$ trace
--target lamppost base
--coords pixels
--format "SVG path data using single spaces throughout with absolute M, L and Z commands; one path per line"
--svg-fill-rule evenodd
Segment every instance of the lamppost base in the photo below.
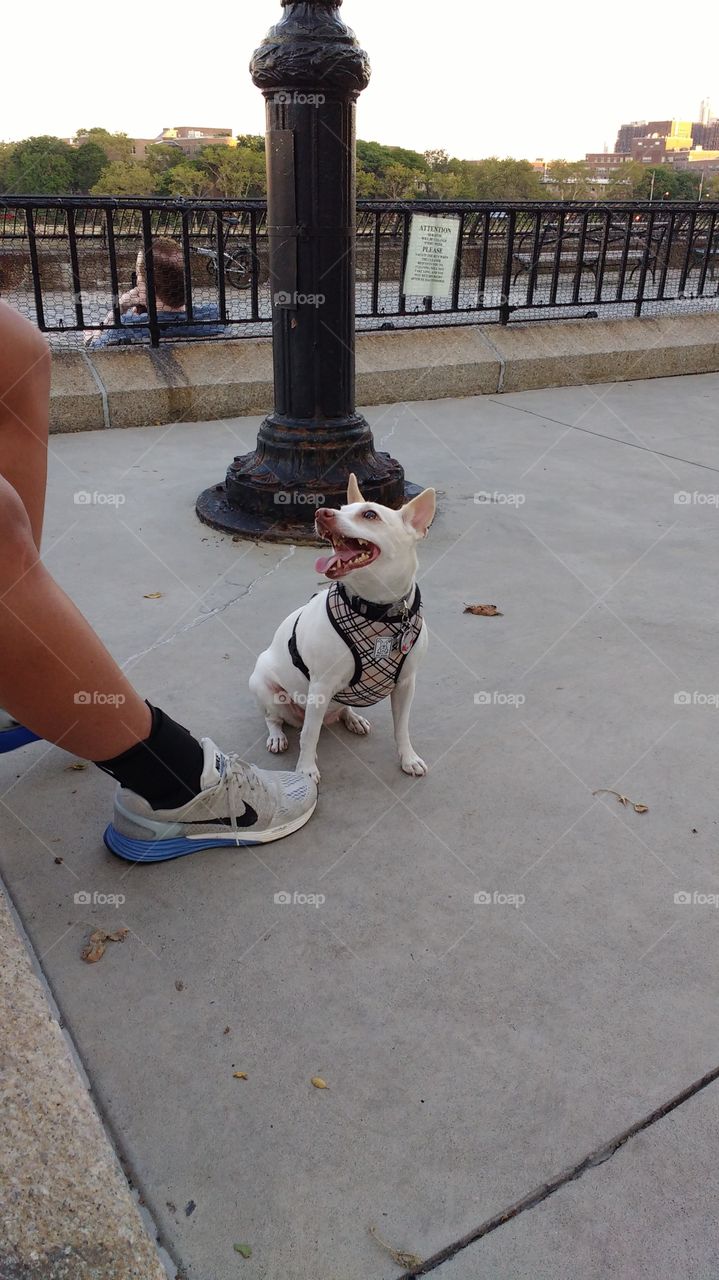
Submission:
M 292 505 L 279 504 L 276 513 L 251 512 L 228 500 L 226 484 L 223 482 L 204 490 L 197 499 L 196 512 L 202 522 L 219 531 L 231 534 L 239 538 L 257 541 L 303 545 L 325 545 L 315 532 L 313 520 L 294 520 Z M 422 491 L 421 486 L 405 481 L 403 501 L 408 501 Z

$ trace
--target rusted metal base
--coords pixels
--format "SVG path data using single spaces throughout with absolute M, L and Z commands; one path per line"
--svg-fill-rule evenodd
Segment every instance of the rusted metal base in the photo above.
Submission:
M 315 533 L 313 517 L 299 521 L 293 518 L 293 505 L 288 503 L 279 503 L 272 514 L 249 512 L 228 500 L 226 483 L 221 483 L 202 491 L 197 501 L 196 512 L 202 522 L 218 530 L 244 539 L 302 545 L 326 545 Z M 403 501 L 408 501 L 422 491 L 421 486 L 405 481 Z M 325 505 L 340 505 L 329 502 Z

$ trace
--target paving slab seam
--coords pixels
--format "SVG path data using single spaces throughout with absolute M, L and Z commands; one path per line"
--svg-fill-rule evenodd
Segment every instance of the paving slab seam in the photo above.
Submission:
M 127 670 L 130 664 L 135 662 L 158 649 L 171 643 L 180 636 L 202 624 L 214 617 L 223 613 L 230 607 L 250 595 L 258 583 L 277 572 L 283 563 L 294 554 L 297 547 L 293 544 L 278 560 L 270 569 L 265 571 L 254 579 L 235 596 L 221 605 L 216 606 L 205 613 L 199 615 L 179 628 L 169 636 L 158 640 L 147 648 L 127 658 L 120 664 L 123 671 Z
M 647 446 L 639 444 L 573 424 L 527 408 L 510 404 L 505 401 L 496 400 L 492 397 L 488 397 L 492 402 L 506 409 L 513 410 L 573 430 L 648 453 L 652 455 L 713 472 L 719 472 L 719 468 L 706 464 L 661 451 L 652 449 Z
M 112 424 L 110 418 L 108 395 L 106 387 L 99 373 L 94 366 L 86 351 L 81 352 L 83 360 L 97 386 L 101 398 L 104 427 L 109 430 Z
M 546 1200 L 567 1184 L 581 1178 L 584 1174 L 608 1161 L 630 1140 L 641 1132 L 652 1126 L 719 1079 L 719 1065 L 663 1104 L 547 1182 L 541 1184 L 512 1205 L 487 1220 L 474 1230 L 448 1245 L 427 1259 L 419 1266 L 403 1272 L 397 1280 L 411 1280 L 415 1277 L 429 1273 L 496 1229 Z
M 498 348 L 492 339 L 491 335 L 483 331 L 481 335 L 496 357 L 499 363 L 499 370 L 496 390 L 498 394 L 503 391 L 504 385 L 506 366 L 506 358 Z

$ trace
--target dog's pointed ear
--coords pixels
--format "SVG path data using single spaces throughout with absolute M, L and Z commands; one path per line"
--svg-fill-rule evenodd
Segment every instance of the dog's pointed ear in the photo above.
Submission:
M 359 503 L 365 501 L 359 488 L 355 474 L 351 473 L 348 480 L 347 497 L 348 504 Z
M 403 520 L 421 537 L 425 537 L 434 518 L 436 509 L 436 493 L 433 487 L 425 490 L 402 507 L 401 512 Z

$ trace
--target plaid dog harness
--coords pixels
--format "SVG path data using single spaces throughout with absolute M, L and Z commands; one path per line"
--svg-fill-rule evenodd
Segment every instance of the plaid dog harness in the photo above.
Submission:
M 411 605 L 403 601 L 400 606 L 375 604 L 362 598 L 348 595 L 342 583 L 336 581 L 326 593 L 326 605 L 328 617 L 333 627 L 351 651 L 355 664 L 354 676 L 346 688 L 334 694 L 332 700 L 350 706 L 370 706 L 392 693 L 406 658 L 416 643 L 422 628 L 421 590 L 416 586 Z M 310 673 L 299 653 L 296 636 L 298 618 L 287 646 L 294 666 L 310 680 Z

